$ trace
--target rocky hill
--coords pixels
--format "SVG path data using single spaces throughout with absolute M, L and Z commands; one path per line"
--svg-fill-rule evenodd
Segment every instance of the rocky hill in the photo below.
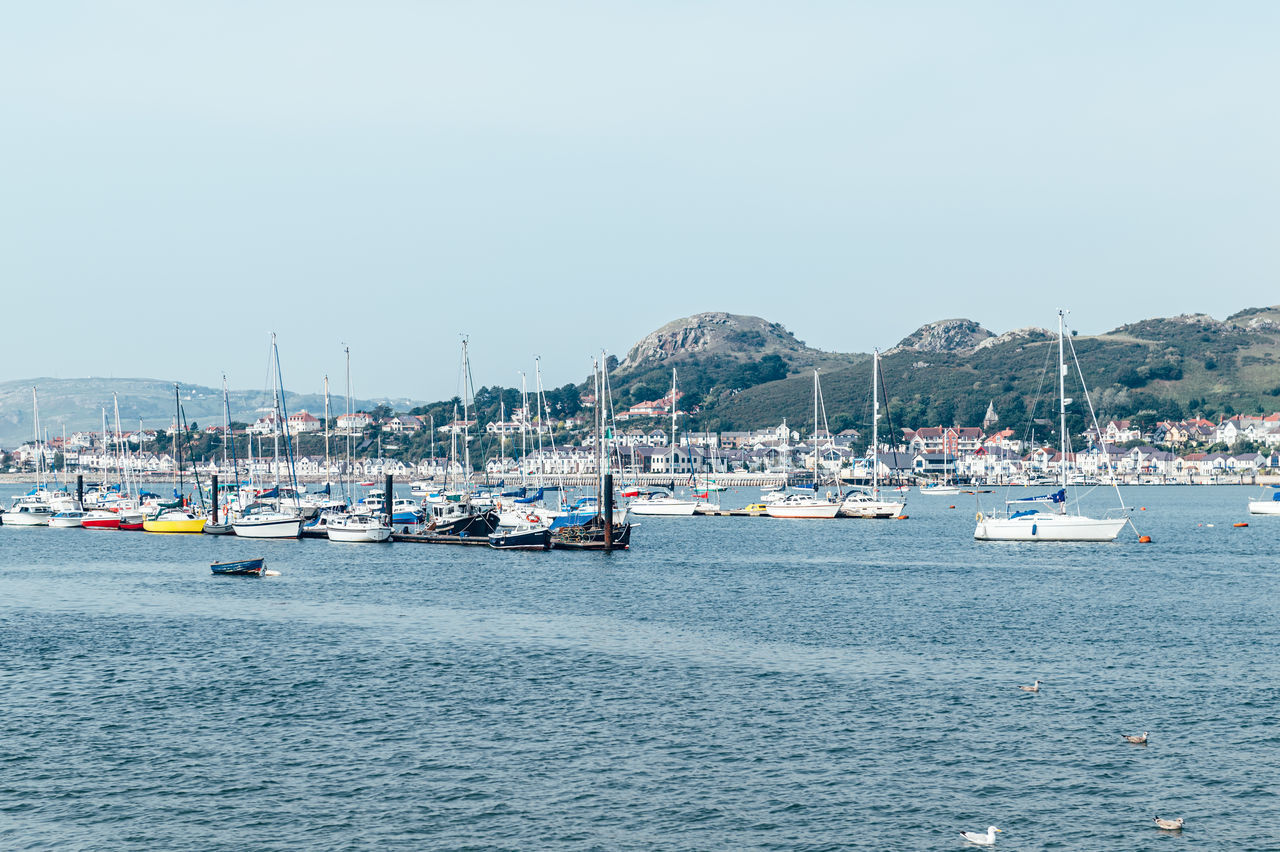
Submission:
M 1099 416 L 1152 420 L 1197 415 L 1209 417 L 1280 410 L 1280 306 L 1246 309 L 1221 321 L 1202 314 L 1155 318 L 1125 325 L 1101 335 L 1072 337 Z M 946 320 L 925 325 L 884 354 L 882 368 L 895 422 L 917 425 L 980 424 L 987 405 L 993 403 L 1004 424 L 1020 429 L 1047 410 L 1052 379 L 1046 380 L 1046 367 L 1056 359 L 1056 332 L 1032 327 L 995 335 L 970 320 Z M 801 376 L 764 383 L 714 401 L 703 409 L 701 428 L 741 429 L 774 424 L 785 411 L 796 425 L 811 428 L 811 383 Z M 824 373 L 823 386 L 831 428 L 866 427 L 869 421 L 870 366 L 862 364 Z M 1074 415 L 1079 418 L 1084 409 L 1078 404 Z
M 818 363 L 852 363 L 866 356 L 846 355 L 811 349 L 780 324 L 757 317 L 717 312 L 707 312 L 676 320 L 647 335 L 630 349 L 626 357 L 618 366 L 618 375 L 623 376 L 657 367 L 668 369 L 673 365 L 715 358 L 726 358 L 738 361 L 751 361 L 773 353 L 782 357 L 791 369 L 800 369 Z

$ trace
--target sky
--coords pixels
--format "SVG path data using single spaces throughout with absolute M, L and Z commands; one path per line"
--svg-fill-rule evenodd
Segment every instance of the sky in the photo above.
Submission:
M 459 342 L 468 334 L 476 385 L 517 385 L 539 354 L 547 385 L 583 380 L 601 349 L 618 355 L 668 320 L 713 309 L 780 321 L 811 346 L 843 352 L 890 346 L 926 321 L 967 316 L 995 331 L 1051 323 L 1062 305 L 1083 334 L 1151 316 L 1204 311 L 1220 318 L 1245 307 L 1279 302 L 1280 112 L 1274 109 L 1280 5 L 1272 3 L 642 2 L 125 2 L 14 3 L 0 31 L 0 262 L 5 348 L 0 377 L 145 376 L 243 388 L 263 387 L 270 332 L 278 332 L 286 386 L 307 393 L 343 373 L 343 347 L 351 347 L 355 393 L 438 400 L 458 393 Z

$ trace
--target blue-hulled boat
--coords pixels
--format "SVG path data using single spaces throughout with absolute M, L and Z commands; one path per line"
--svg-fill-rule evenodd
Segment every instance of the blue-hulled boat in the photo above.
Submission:
M 265 571 L 265 557 L 227 562 L 212 563 L 210 567 L 213 573 L 219 575 L 246 576 L 262 576 Z

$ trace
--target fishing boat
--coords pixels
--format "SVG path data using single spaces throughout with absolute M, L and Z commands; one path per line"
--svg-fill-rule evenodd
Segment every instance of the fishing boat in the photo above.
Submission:
M 1249 501 L 1248 506 L 1249 513 L 1255 515 L 1280 515 L 1280 486 L 1273 485 L 1269 486 L 1272 490 L 1270 499 Z
M 551 550 L 551 533 L 547 525 L 540 523 L 527 523 L 500 527 L 488 536 L 489 547 L 496 549 L 525 550 Z
M 387 521 L 385 515 L 359 514 L 342 514 L 329 520 L 325 526 L 328 541 L 357 543 L 362 542 L 368 543 L 385 542 L 391 539 L 392 527 Z
M 242 560 L 212 563 L 210 567 L 213 574 L 224 576 L 262 576 L 265 572 L 265 558 L 260 557 Z
M 562 526 L 551 531 L 551 541 L 553 549 L 578 550 L 605 550 L 605 533 L 601 516 L 596 516 L 583 524 Z M 612 526 L 612 549 L 627 550 L 634 525 L 630 523 Z
M 981 511 L 977 512 L 974 539 L 981 541 L 1064 542 L 1113 542 L 1124 526 L 1130 522 L 1118 486 L 1115 493 L 1119 504 L 1116 514 L 1101 518 L 1089 517 L 1077 511 L 1069 512 L 1068 490 L 1071 477 L 1068 469 L 1069 447 L 1066 419 L 1067 406 L 1073 401 L 1067 397 L 1065 381 L 1068 371 L 1065 356 L 1066 347 L 1070 345 L 1085 400 L 1088 405 L 1096 435 L 1101 435 L 1073 345 L 1065 334 L 1065 311 L 1058 310 L 1058 381 L 1060 448 L 1060 489 L 1049 494 L 1005 500 L 1005 511 L 988 516 Z M 1050 511 L 1041 511 L 1040 505 L 1050 506 Z M 1104 442 L 1103 457 L 1107 456 Z

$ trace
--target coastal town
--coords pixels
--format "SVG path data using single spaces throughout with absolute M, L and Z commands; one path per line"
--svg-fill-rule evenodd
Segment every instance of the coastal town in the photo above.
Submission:
M 880 441 L 875 453 L 859 429 L 803 434 L 784 421 L 772 428 L 745 431 L 690 431 L 668 425 L 684 419 L 677 393 L 621 411 L 608 442 L 613 470 L 641 482 L 670 481 L 715 474 L 728 483 L 840 481 L 870 482 L 874 471 L 881 481 L 905 483 L 1022 484 L 1061 479 L 1064 460 L 1071 478 L 1134 484 L 1240 484 L 1280 475 L 1280 414 L 1237 415 L 1214 422 L 1202 418 L 1158 422 L 1146 428 L 1131 420 L 1110 420 L 1078 437 L 1084 448 L 1064 454 L 1054 444 L 1001 425 L 993 404 L 980 425 L 921 425 L 900 429 L 897 442 Z M 240 473 L 264 482 L 286 477 L 287 460 L 259 450 L 279 437 L 302 448 L 293 459 L 299 481 L 371 480 L 385 476 L 440 482 L 465 478 L 462 447 L 469 447 L 473 477 L 492 482 L 548 477 L 582 483 L 598 476 L 601 456 L 596 437 L 582 416 L 540 420 L 520 407 L 504 420 L 456 419 L 440 426 L 416 415 L 357 412 L 325 420 L 305 410 L 288 414 L 281 429 L 272 415 L 230 428 L 247 436 L 254 451 L 239 457 Z M 162 429 L 74 433 L 21 444 L 0 455 L 0 468 L 12 475 L 34 470 L 41 452 L 45 470 L 104 476 L 126 469 L 159 479 L 178 473 L 176 455 L 157 446 L 172 446 L 176 425 Z M 200 428 L 212 451 L 183 464 L 186 473 L 229 473 L 225 425 Z M 419 459 L 402 452 L 407 441 L 415 439 L 431 448 Z M 338 448 L 350 439 L 356 447 L 349 460 Z

